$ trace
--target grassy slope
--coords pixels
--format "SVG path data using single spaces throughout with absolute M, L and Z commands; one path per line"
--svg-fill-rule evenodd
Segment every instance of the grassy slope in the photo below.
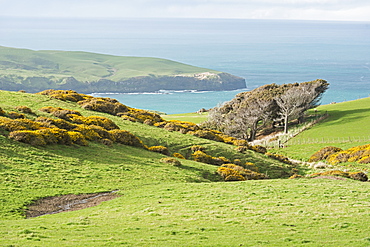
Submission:
M 142 184 L 153 184 L 161 182 L 179 182 L 210 181 L 217 167 L 190 161 L 183 161 L 183 166 L 179 169 L 158 162 L 162 155 L 122 145 L 115 145 L 111 148 L 99 144 L 91 143 L 89 147 L 60 146 L 34 147 L 21 143 L 15 142 L 0 135 L 0 145 L 1 177 L 7 182 L 2 189 L 6 197 L 0 215 L 12 216 L 12 210 L 20 207 L 27 202 L 39 197 L 58 194 L 75 193 L 81 193 L 110 190 Z M 58 106 L 65 108 L 79 110 L 84 116 L 93 115 L 106 116 L 113 119 L 120 127 L 133 133 L 143 140 L 148 146 L 161 145 L 167 146 L 172 153 L 179 152 L 191 159 L 190 147 L 196 143 L 207 147 L 207 152 L 213 156 L 222 156 L 232 159 L 237 158 L 254 163 L 272 177 L 280 176 L 284 169 L 287 173 L 292 168 L 285 168 L 281 163 L 254 152 L 243 154 L 236 152 L 233 146 L 178 133 L 179 132 L 171 132 L 151 126 L 125 121 L 120 118 L 100 113 L 83 110 L 77 104 L 59 101 L 40 95 L 18 93 L 14 92 L 0 91 L 0 107 L 7 111 L 14 110 L 15 106 L 25 105 L 33 109 L 36 114 L 43 116 L 49 115 L 38 110 L 44 106 Z M 8 199 L 12 201 L 13 205 L 9 204 Z
M 287 143 L 288 147 L 276 151 L 283 154 L 300 159 L 307 160 L 313 153 L 326 146 L 336 146 L 345 149 L 352 147 L 370 143 L 370 128 L 367 126 L 370 121 L 370 97 L 358 100 L 328 105 L 324 105 L 317 108 L 320 113 L 328 112 L 329 116 L 328 118 L 300 134 Z M 297 144 L 300 143 L 304 143 L 309 142 L 308 144 Z M 319 143 L 324 141 L 326 143 Z
M 15 142 L 0 136 L 0 191 L 1 195 L 0 246 L 118 246 L 215 246 L 300 246 L 366 246 L 370 244 L 368 232 L 370 218 L 368 211 L 368 184 L 350 180 L 272 180 L 225 183 L 208 183 L 216 167 L 191 161 L 182 161 L 183 167 L 174 167 L 158 162 L 162 155 L 122 145 L 115 145 L 111 148 L 92 143 L 87 147 L 55 146 L 35 147 Z M 72 212 L 44 216 L 32 219 L 21 219 L 18 209 L 35 198 L 60 194 L 97 192 L 118 189 L 123 196 L 95 207 Z M 233 154 L 233 147 L 144 125 L 132 123 L 110 116 L 120 127 L 136 134 L 148 144 L 168 144 L 172 151 L 178 150 L 186 154 L 190 144 L 202 144 L 211 151 L 225 156 Z M 79 110 L 83 115 L 107 115 L 86 111 L 73 104 L 54 100 L 41 96 L 0 91 L 0 106 L 8 111 L 19 105 L 27 105 L 39 114 L 45 114 L 36 110 L 47 105 Z M 258 154 L 247 153 L 248 159 L 261 165 L 269 164 L 282 165 Z
M 162 118 L 168 121 L 171 120 L 175 120 L 192 122 L 198 124 L 203 122 L 207 120 L 208 114 L 209 113 L 204 113 L 200 114 L 196 113 L 185 113 L 181 114 L 178 114 L 162 115 Z
M 210 71 L 211 72 L 216 72 L 211 70 L 188 65 L 168 60 L 156 58 L 134 57 L 128 57 L 107 55 L 83 52 L 46 51 L 35 51 L 23 49 L 9 48 L 0 46 L 0 61 L 13 63 L 12 68 L 4 69 L 0 69 L 2 75 L 11 74 L 25 77 L 30 76 L 45 76 L 45 74 L 57 77 L 63 77 L 72 76 L 81 81 L 90 81 L 102 78 L 118 81 L 118 80 L 137 76 L 160 75 L 192 74 L 197 73 Z M 36 69 L 25 69 L 25 66 L 32 67 Z M 0 68 L 4 67 L 0 63 Z

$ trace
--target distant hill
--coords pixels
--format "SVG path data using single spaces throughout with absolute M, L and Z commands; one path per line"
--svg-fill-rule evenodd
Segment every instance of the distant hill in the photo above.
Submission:
M 156 58 L 115 56 L 84 52 L 58 51 L 36 51 L 24 49 L 11 48 L 0 46 L 0 89 L 13 91 L 24 90 L 31 92 L 41 91 L 47 89 L 70 89 L 85 93 L 100 92 L 114 92 L 118 93 L 131 92 L 148 92 L 161 90 L 232 90 L 246 87 L 244 79 L 230 74 L 189 65 L 173 61 Z

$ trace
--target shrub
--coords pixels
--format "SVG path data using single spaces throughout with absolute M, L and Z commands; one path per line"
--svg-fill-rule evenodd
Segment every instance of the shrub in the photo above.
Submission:
M 209 164 L 212 164 L 213 158 L 212 156 L 208 155 L 205 153 L 199 150 L 197 151 L 196 151 L 192 154 L 195 161 Z
M 178 153 L 174 153 L 173 156 L 174 157 L 181 159 L 185 159 L 185 158 L 182 154 Z
M 0 128 L 5 130 L 7 131 L 11 131 L 30 130 L 35 130 L 39 128 L 40 126 L 39 124 L 31 120 L 27 119 L 11 119 L 4 117 L 0 117 Z
M 217 173 L 226 181 L 245 181 L 246 179 L 237 171 L 231 168 L 225 167 L 220 167 L 217 169 Z
M 58 90 L 48 89 L 50 90 L 45 90 L 41 92 L 37 93 L 38 94 L 51 96 L 49 97 L 64 101 L 68 101 L 77 102 L 82 100 L 85 99 L 86 95 L 80 94 L 72 90 Z
M 120 115 L 121 118 L 128 121 L 133 122 L 138 122 L 137 119 L 136 119 L 133 117 L 125 115 Z
M 35 121 L 39 123 L 44 127 L 53 128 L 57 127 L 57 128 L 69 130 L 73 130 L 77 125 L 74 124 L 67 121 L 63 119 L 55 119 L 44 117 L 37 117 Z
M 326 176 L 337 176 L 349 178 L 349 174 L 346 172 L 338 170 L 330 170 L 332 171 L 328 171 L 319 173 L 314 173 L 307 176 L 311 177 Z
M 150 126 L 153 126 L 154 124 L 153 120 L 149 119 L 146 119 L 143 123 Z
M 95 130 L 95 129 L 90 127 L 90 126 L 83 124 L 79 124 L 72 130 L 81 134 L 88 140 L 95 141 L 101 139 L 101 137 Z M 73 139 L 72 140 L 73 142 Z
M 127 131 L 123 130 L 114 129 L 114 130 L 107 131 L 110 133 L 112 140 L 113 141 L 121 144 L 133 146 L 143 148 L 145 148 L 145 146 L 141 140 L 137 137 L 131 133 Z
M 149 147 L 149 151 L 160 153 L 165 155 L 169 156 L 170 154 L 167 147 L 161 146 L 151 146 L 153 147 Z
M 212 157 L 212 160 L 210 164 L 216 165 L 220 165 L 224 164 L 231 163 L 231 161 L 224 157 Z
M 27 130 L 19 130 L 21 131 L 16 131 L 10 132 L 9 137 L 9 138 L 14 140 L 17 141 L 22 142 L 33 145 L 34 146 L 41 146 L 46 145 L 46 143 L 44 137 L 39 133 L 35 131 Z
M 198 131 L 194 131 L 188 132 L 188 133 L 197 137 L 211 140 L 219 142 L 223 142 L 223 140 L 220 136 L 216 134 L 212 131 L 208 130 L 196 130 Z
M 201 151 L 203 151 L 201 152 L 205 151 L 205 148 L 200 145 L 192 145 L 194 146 L 190 146 L 192 147 L 190 148 L 192 152 Z
M 50 128 L 48 129 L 44 129 L 36 130 L 40 133 L 45 137 L 45 140 L 47 144 L 58 144 L 71 145 L 74 143 L 73 142 L 70 136 L 67 131 L 68 130 L 57 128 Z
M 61 110 L 63 109 L 59 107 L 55 107 L 47 106 L 48 107 L 43 107 L 39 109 L 40 111 L 44 112 L 51 113 L 55 111 Z
M 12 112 L 8 112 L 7 114 L 9 118 L 14 119 L 23 119 L 25 118 L 24 114 L 18 113 L 19 112 L 10 111 Z
M 364 181 L 362 182 L 367 181 L 368 181 L 368 177 L 365 173 L 361 172 L 350 172 L 349 174 L 350 178 L 354 179 L 355 180 Z
M 252 146 L 250 149 L 256 152 L 264 154 L 268 151 L 267 150 L 265 147 L 258 145 L 254 145 L 256 146 Z
M 335 153 L 342 151 L 342 149 L 336 147 L 330 146 L 329 147 L 325 147 L 321 149 L 315 153 L 309 158 L 309 162 L 315 162 L 327 159 L 329 156 Z
M 77 102 L 83 108 L 89 110 L 106 113 L 113 115 L 119 115 L 119 113 L 123 113 L 128 111 L 128 107 L 120 103 L 116 100 L 108 98 L 92 98 Z
M 74 116 L 82 116 L 81 113 L 75 110 L 65 109 L 61 109 L 63 110 L 56 110 L 50 113 L 54 116 L 58 118 L 60 118 L 68 121 Z
M 100 126 L 107 130 L 119 129 L 119 127 L 111 120 L 105 117 L 95 116 L 89 116 L 84 119 L 84 123 L 88 125 L 93 125 Z
M 163 128 L 168 131 L 179 131 L 180 129 L 181 128 L 176 125 L 177 124 L 171 123 L 170 122 L 166 124 Z
M 180 166 L 182 165 L 180 161 L 174 158 L 166 157 L 168 158 L 164 158 L 160 159 L 160 162 L 170 164 L 174 166 Z
M 366 156 L 364 157 L 363 157 L 357 162 L 362 164 L 366 164 L 370 163 L 370 156 Z
M 68 131 L 67 133 L 69 136 L 73 144 L 75 144 L 83 146 L 87 146 L 88 144 L 88 143 L 85 138 L 81 133 L 73 131 Z
M 6 113 L 0 106 L 0 116 L 4 116 Z
M 293 165 L 293 164 L 289 159 L 288 157 L 278 154 L 275 154 L 267 152 L 267 153 L 264 154 L 271 158 L 282 162 L 286 164 Z
M 253 171 L 258 172 L 259 170 L 258 168 L 254 163 L 250 162 L 246 162 L 244 166 L 245 168 Z
M 242 161 L 239 159 L 234 159 L 233 164 L 241 166 L 242 165 Z
M 327 158 L 327 161 L 332 164 L 335 165 L 339 163 L 347 162 L 350 157 L 350 153 L 349 153 L 346 151 L 340 151 L 342 152 L 335 153 L 331 155 Z
M 243 153 L 249 149 L 247 146 L 239 146 L 235 148 L 235 150 L 241 153 Z
M 34 114 L 33 112 L 29 107 L 25 106 L 18 106 L 16 107 L 15 108 L 15 109 L 21 112 L 28 114 Z
M 101 139 L 101 143 L 104 145 L 108 146 L 112 146 L 113 145 L 113 141 L 109 139 Z
M 295 174 L 291 176 L 288 178 L 291 179 L 303 178 L 304 177 L 298 174 Z

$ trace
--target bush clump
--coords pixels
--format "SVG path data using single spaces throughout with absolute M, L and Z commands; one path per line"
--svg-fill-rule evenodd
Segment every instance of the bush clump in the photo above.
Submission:
M 205 148 L 203 146 L 199 145 L 192 145 L 194 146 L 190 146 L 192 147 L 190 148 L 192 152 L 200 151 L 204 152 L 205 150 Z
M 46 145 L 46 143 L 44 137 L 39 133 L 35 131 L 29 130 L 21 130 L 17 131 L 14 131 L 10 132 L 9 137 L 9 138 L 14 140 L 17 141 L 29 144 L 35 146 L 42 146 Z
M 231 168 L 225 167 L 220 167 L 217 169 L 217 173 L 225 180 L 223 181 L 245 181 L 246 179 L 237 171 Z
M 26 106 L 18 106 L 16 107 L 15 108 L 15 109 L 21 112 L 28 114 L 34 114 L 31 108 L 30 108 Z
M 90 110 L 100 112 L 107 113 L 111 115 L 118 115 L 119 113 L 123 113 L 128 111 L 128 107 L 118 102 L 117 100 L 109 98 L 90 98 L 79 102 L 78 103 L 81 107 L 87 110 Z
M 86 97 L 86 95 L 80 94 L 72 90 L 60 90 L 48 89 L 50 90 L 45 90 L 41 92 L 37 93 L 38 94 L 43 95 L 47 95 L 53 98 L 64 101 L 68 101 L 77 102 L 85 99 Z
M 323 160 L 325 160 L 331 155 L 338 152 L 342 151 L 342 149 L 336 147 L 330 146 L 329 146 L 321 149 L 315 153 L 309 158 L 309 162 L 315 162 Z
M 170 164 L 174 166 L 180 166 L 182 165 L 180 161 L 174 158 L 167 157 L 165 158 L 160 159 L 160 162 Z
M 196 130 L 198 131 L 193 131 L 187 132 L 190 134 L 200 138 L 207 139 L 219 142 L 223 142 L 223 139 L 217 134 L 213 131 L 209 130 Z
M 173 157 L 175 157 L 181 159 L 185 159 L 185 158 L 182 154 L 178 153 L 173 153 Z
M 234 164 L 223 164 L 222 166 L 218 168 L 217 173 L 223 177 L 225 181 L 238 181 L 253 180 L 266 179 L 267 177 L 265 174 L 259 173 L 242 167 Z
M 150 151 L 159 153 L 169 156 L 170 154 L 168 148 L 163 146 L 152 146 L 147 149 Z
M 5 116 L 6 112 L 0 107 L 0 116 Z
M 202 151 L 198 150 L 199 151 L 196 151 L 192 154 L 193 158 L 195 161 L 204 163 L 208 164 L 212 164 L 213 158 L 213 157 L 207 154 Z
M 354 179 L 355 180 L 363 181 L 367 181 L 368 179 L 367 175 L 365 173 L 361 172 L 346 172 L 338 170 L 333 170 L 324 172 L 318 173 L 316 173 L 308 175 L 309 177 L 328 176 L 337 176 Z
M 254 151 L 259 153 L 264 154 L 267 152 L 267 149 L 264 147 L 260 145 L 254 145 L 253 147 L 252 145 L 250 149 Z
M 125 130 L 121 130 L 116 129 L 108 131 L 110 133 L 112 140 L 113 141 L 122 144 L 136 147 L 145 148 L 147 148 L 146 147 L 140 139 L 131 133 Z
M 7 113 L 7 116 L 12 119 L 24 119 L 25 117 L 25 115 L 24 114 L 13 111 L 11 111 Z
M 289 159 L 288 157 L 278 154 L 275 154 L 268 152 L 266 153 L 265 154 L 265 155 L 271 158 L 279 161 L 289 165 L 293 165 L 293 164 Z

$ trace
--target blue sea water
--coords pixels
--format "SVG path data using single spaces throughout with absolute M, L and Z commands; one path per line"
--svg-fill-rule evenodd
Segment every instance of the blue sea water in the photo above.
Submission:
M 248 90 L 270 83 L 287 83 L 309 81 L 320 78 L 330 82 L 330 88 L 321 100 L 323 104 L 351 100 L 370 96 L 370 22 L 294 21 L 278 20 L 203 19 L 50 19 L 10 18 L 0 17 L 0 45 L 4 46 L 42 50 L 77 50 L 117 55 L 155 57 L 165 58 L 198 66 L 226 72 L 245 78 Z M 172 92 L 161 94 L 141 94 L 103 95 L 118 99 L 129 106 L 171 113 L 191 112 L 203 108 L 209 108 L 233 98 L 235 94 L 243 90 L 227 92 Z

